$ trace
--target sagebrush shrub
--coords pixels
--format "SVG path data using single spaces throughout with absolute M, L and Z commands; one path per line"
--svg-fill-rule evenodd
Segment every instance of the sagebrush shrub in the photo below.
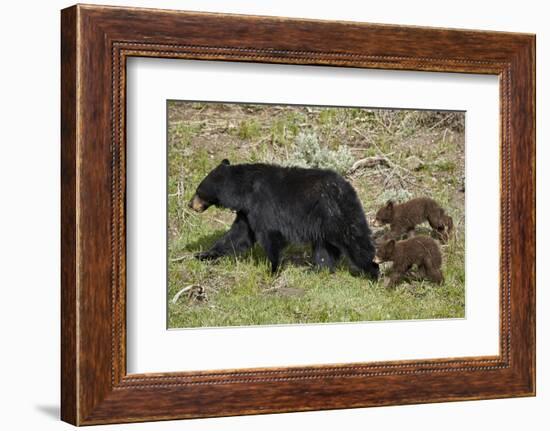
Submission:
M 341 174 L 347 173 L 350 169 L 354 161 L 354 159 L 349 148 L 345 145 L 340 145 L 337 150 L 331 150 L 320 146 L 317 136 L 314 132 L 302 132 L 296 136 L 295 142 L 291 153 L 288 158 L 283 164 L 287 166 L 309 167 L 331 169 Z
M 379 195 L 378 200 L 380 204 L 385 204 L 387 201 L 392 200 L 395 202 L 401 203 L 409 200 L 414 196 L 411 192 L 405 189 L 386 189 Z

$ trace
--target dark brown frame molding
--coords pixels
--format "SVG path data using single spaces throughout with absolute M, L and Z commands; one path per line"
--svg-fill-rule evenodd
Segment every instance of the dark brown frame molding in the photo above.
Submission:
M 158 10 L 78 5 L 62 10 L 61 41 L 61 130 L 62 241 L 61 418 L 76 425 L 344 408 L 535 395 L 535 35 L 428 28 Z M 501 135 L 500 354 L 494 357 L 467 357 L 412 361 L 341 364 L 336 365 L 128 375 L 126 371 L 125 272 L 125 133 L 126 59 L 131 56 L 311 65 L 325 65 L 364 68 L 492 74 L 500 77 Z

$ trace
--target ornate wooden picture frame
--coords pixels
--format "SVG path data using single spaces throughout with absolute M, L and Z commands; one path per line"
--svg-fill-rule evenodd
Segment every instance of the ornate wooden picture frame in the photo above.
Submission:
M 77 425 L 329 409 L 525 396 L 535 395 L 535 39 L 534 35 L 354 23 L 78 5 L 62 11 L 61 42 L 62 57 L 61 134 L 62 243 L 61 416 L 64 421 Z M 126 374 L 126 274 L 125 247 L 126 137 L 125 132 L 126 60 L 132 56 L 183 59 L 340 66 L 362 68 L 490 74 L 500 77 L 501 218 L 500 223 L 500 354 L 495 356 L 236 370 L 145 374 Z

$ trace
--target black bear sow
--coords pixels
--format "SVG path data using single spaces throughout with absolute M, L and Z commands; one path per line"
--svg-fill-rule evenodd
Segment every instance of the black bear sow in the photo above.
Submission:
M 265 164 L 243 164 L 231 165 L 228 160 L 224 160 L 202 180 L 189 204 L 190 208 L 201 213 L 212 205 L 236 211 L 236 218 L 230 229 L 208 250 L 197 255 L 198 259 L 215 259 L 225 255 L 240 253 L 249 249 L 257 242 L 261 245 L 272 265 L 272 274 L 278 270 L 282 250 L 290 243 L 311 244 L 315 263 L 319 267 L 325 267 L 332 271 L 342 255 L 347 255 L 353 270 L 376 279 L 379 273 L 379 265 L 373 262 L 375 251 L 370 232 L 361 204 L 353 187 L 341 176 L 330 170 L 287 167 Z

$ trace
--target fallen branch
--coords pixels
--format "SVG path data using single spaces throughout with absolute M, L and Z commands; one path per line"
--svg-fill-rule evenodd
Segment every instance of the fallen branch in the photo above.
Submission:
M 390 162 L 388 158 L 384 156 L 371 156 L 373 157 L 368 157 L 358 160 L 353 164 L 349 173 L 353 173 L 359 169 L 364 168 L 370 168 L 381 165 L 388 167 L 390 166 Z
M 195 287 L 197 286 L 193 284 L 192 284 L 185 287 L 176 293 L 177 294 L 173 297 L 172 302 L 174 304 L 176 303 L 182 294 L 188 291 L 189 291 Z
M 170 259 L 171 262 L 180 262 L 189 259 L 193 258 L 193 254 L 187 254 L 174 258 Z
M 380 158 L 386 161 L 383 163 L 377 163 L 373 164 L 378 170 L 380 174 L 385 177 L 385 187 L 395 175 L 397 176 L 403 187 L 403 182 L 406 182 L 425 191 L 427 190 L 418 183 L 418 182 L 413 171 L 393 161 L 389 156 L 394 153 L 385 154 L 373 140 L 370 144 L 382 155 L 368 158 L 366 159 L 375 158 Z M 380 168 L 381 165 L 392 169 L 389 175 L 384 174 Z M 360 130 L 354 127 L 354 131 L 365 139 L 368 137 Z M 355 163 L 362 162 L 360 160 Z M 353 165 L 351 171 L 353 173 Z M 401 174 L 402 171 L 406 175 Z

